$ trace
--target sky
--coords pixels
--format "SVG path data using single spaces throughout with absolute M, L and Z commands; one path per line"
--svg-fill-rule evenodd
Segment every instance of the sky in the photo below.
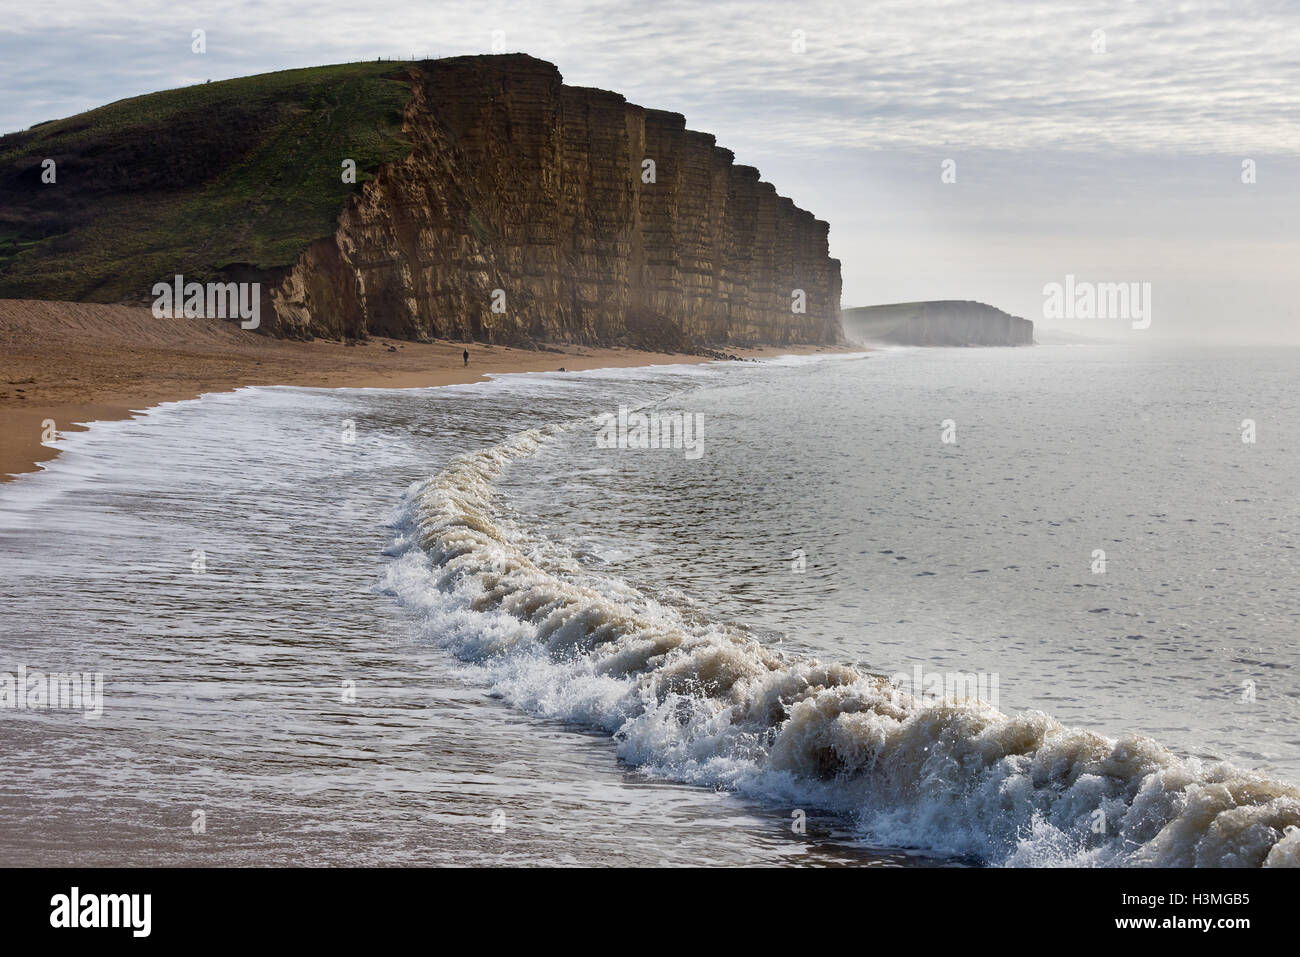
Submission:
M 831 222 L 831 252 L 843 262 L 844 307 L 926 299 L 976 299 L 1073 335 L 1123 339 L 1300 343 L 1300 0 L 1146 3 L 1075 0 L 947 2 L 609 2 L 337 2 L 333 0 L 206 3 L 80 0 L 38 5 L 4 0 L 0 28 L 0 133 L 146 92 L 281 69 L 364 59 L 522 51 L 555 63 L 569 84 L 614 89 L 636 104 L 685 113 L 688 127 L 709 132 L 798 205 Z M 1132 283 L 1150 298 L 1149 316 L 1050 316 L 1045 288 L 1073 284 Z M 206 53 L 191 51 L 195 29 L 205 30 Z

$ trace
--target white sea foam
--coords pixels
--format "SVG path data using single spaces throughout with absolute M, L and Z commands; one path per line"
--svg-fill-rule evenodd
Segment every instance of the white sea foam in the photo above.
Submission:
M 788 658 L 734 628 L 691 622 L 620 581 L 595 579 L 559 547 L 512 525 L 495 505 L 494 480 L 513 459 L 530 454 L 565 427 L 552 426 L 519 434 L 497 446 L 456 458 L 441 473 L 409 491 L 389 572 L 389 586 L 454 653 L 484 669 L 495 690 L 521 709 L 605 729 L 618 740 L 619 756 L 654 776 L 744 791 L 792 806 L 854 814 L 866 834 L 883 843 L 972 856 L 996 865 L 1300 866 L 1300 789 L 1230 766 L 1181 759 L 1150 738 L 1114 739 L 1063 725 L 1039 711 L 1008 715 L 981 703 L 925 705 L 876 676 L 848 666 Z

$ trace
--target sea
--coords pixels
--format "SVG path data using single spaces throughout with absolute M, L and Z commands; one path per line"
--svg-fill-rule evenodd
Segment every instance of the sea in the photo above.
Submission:
M 1300 866 L 1300 499 L 1300 349 L 1072 345 L 1006 349 L 907 349 L 604 370 L 501 375 L 477 384 L 410 390 L 255 387 L 168 404 L 60 437 L 58 457 L 0 490 L 0 865 L 357 865 L 898 866 Z M 84 676 L 79 699 L 50 676 Z

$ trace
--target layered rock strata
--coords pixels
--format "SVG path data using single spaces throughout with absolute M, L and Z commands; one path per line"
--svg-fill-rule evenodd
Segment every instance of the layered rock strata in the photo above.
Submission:
M 566 86 L 555 66 L 522 54 L 427 61 L 407 68 L 404 76 L 412 88 L 403 126 L 414 147 L 405 159 L 383 165 L 342 211 L 335 234 L 313 243 L 291 267 L 266 278 L 267 331 L 283 336 L 459 338 L 511 343 L 546 341 L 680 348 L 720 345 L 831 343 L 840 339 L 840 265 L 828 253 L 828 224 L 794 205 L 707 134 L 688 130 L 682 115 L 640 107 L 609 91 Z

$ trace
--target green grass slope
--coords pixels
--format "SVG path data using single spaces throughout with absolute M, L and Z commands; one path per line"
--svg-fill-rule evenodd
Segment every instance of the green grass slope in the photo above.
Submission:
M 411 92 L 397 77 L 403 64 L 377 61 L 301 69 L 204 84 L 132 98 L 0 138 L 0 298 L 36 298 L 108 302 L 148 298 L 152 284 L 179 272 L 200 282 L 217 277 L 225 266 L 249 264 L 260 270 L 290 265 L 312 240 L 332 234 L 344 202 L 384 163 L 408 155 L 411 147 L 401 134 L 402 112 Z M 56 161 L 56 184 L 42 183 L 42 163 L 47 157 Z M 356 161 L 356 185 L 341 182 L 343 160 Z

